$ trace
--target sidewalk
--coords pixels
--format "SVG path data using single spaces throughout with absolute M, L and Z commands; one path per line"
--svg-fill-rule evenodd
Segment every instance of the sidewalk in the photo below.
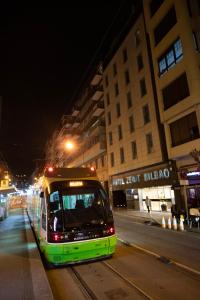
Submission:
M 167 227 L 167 223 L 169 216 L 171 219 L 171 223 L 172 221 L 172 216 L 171 212 L 156 212 L 152 211 L 149 213 L 146 211 L 136 211 L 131 209 L 119 208 L 114 208 L 113 210 L 113 214 L 126 216 L 131 217 L 132 217 L 134 221 L 139 223 L 143 223 L 160 226 L 162 225 L 162 220 L 163 216 L 165 219 L 166 225 Z M 189 226 L 185 224 L 184 227 L 186 231 L 200 233 L 200 229 L 199 229 L 196 227 L 189 228 Z
M 22 209 L 10 210 L 10 215 L 4 220 L 0 222 L 0 295 L 0 299 L 19 300 L 23 299 L 26 300 L 53 300 L 53 296 L 49 284 L 34 238 L 26 213 L 24 213 Z
M 129 216 L 134 218 L 134 220 L 140 222 L 144 222 L 151 221 L 158 225 L 161 225 L 162 223 L 162 218 L 164 217 L 166 221 L 170 216 L 172 218 L 171 212 L 152 212 L 152 210 L 149 214 L 147 211 L 137 211 L 130 209 L 116 208 L 112 211 L 114 211 L 114 214 L 125 215 Z

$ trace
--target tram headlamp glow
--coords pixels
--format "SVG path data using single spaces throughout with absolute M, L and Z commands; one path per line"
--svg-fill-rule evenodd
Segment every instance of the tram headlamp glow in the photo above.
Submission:
M 70 181 L 69 184 L 70 187 L 78 187 L 83 186 L 83 181 Z

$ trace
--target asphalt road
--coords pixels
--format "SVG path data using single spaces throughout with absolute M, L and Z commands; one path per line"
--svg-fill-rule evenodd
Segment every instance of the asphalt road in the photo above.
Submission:
M 115 225 L 118 238 L 156 253 L 161 256 L 163 256 L 195 269 L 200 272 L 200 233 L 175 231 L 167 229 L 162 228 L 157 226 L 152 226 L 146 225 L 142 223 L 135 222 L 133 217 L 115 215 Z

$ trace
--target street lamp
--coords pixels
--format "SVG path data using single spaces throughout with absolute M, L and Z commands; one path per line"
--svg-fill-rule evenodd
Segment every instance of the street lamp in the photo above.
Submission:
M 65 148 L 68 150 L 72 150 L 74 147 L 74 143 L 70 141 L 66 141 L 68 142 L 65 142 Z

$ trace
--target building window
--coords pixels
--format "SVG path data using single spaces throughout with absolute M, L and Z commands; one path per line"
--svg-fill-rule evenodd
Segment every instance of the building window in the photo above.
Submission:
M 95 162 L 95 168 L 98 169 L 98 159 L 96 159 Z
M 106 74 L 105 79 L 105 83 L 106 87 L 107 87 L 109 83 L 108 80 L 108 76 Z
M 110 154 L 110 161 L 111 167 L 114 167 L 114 153 L 112 151 Z
M 127 69 L 125 72 L 125 83 L 127 86 L 130 82 L 130 79 L 129 72 Z
M 113 143 L 113 139 L 112 132 L 109 132 L 109 145 L 112 145 Z
M 154 30 L 154 34 L 155 44 L 156 46 L 164 37 L 172 28 L 176 23 L 177 21 L 176 14 L 174 6 L 168 11 L 168 12 L 165 16 L 157 26 Z
M 103 168 L 105 164 L 104 159 L 104 155 L 102 155 L 101 158 L 101 165 Z
M 142 97 L 147 93 L 145 79 L 144 78 L 140 80 L 140 87 L 141 97 Z
M 118 83 L 115 83 L 115 96 L 118 96 L 119 92 L 119 90 Z
M 148 154 L 153 152 L 153 143 L 152 134 L 150 133 L 148 134 L 146 134 L 146 138 L 147 152 Z
M 135 130 L 134 119 L 132 114 L 129 118 L 129 127 L 130 133 L 134 132 Z
M 150 116 L 149 109 L 148 105 L 144 105 L 146 106 L 143 106 L 143 114 L 144 124 L 146 124 L 150 122 Z
M 170 124 L 171 139 L 172 143 L 172 147 L 183 144 L 192 140 L 196 139 L 200 137 L 199 134 L 198 122 L 197 121 L 196 112 L 194 112 Z
M 125 63 L 127 60 L 128 59 L 127 50 L 125 47 L 123 50 L 123 62 Z
M 141 42 L 141 39 L 140 34 L 141 36 L 140 31 L 138 28 L 135 33 L 135 44 L 137 48 L 140 44 Z
M 118 139 L 121 140 L 123 138 L 122 133 L 122 126 L 120 125 L 118 125 Z
M 115 62 L 113 65 L 113 75 L 114 77 L 117 73 L 117 67 Z
M 132 107 L 132 99 L 131 92 L 128 92 L 127 95 L 127 105 L 128 109 Z
M 143 70 L 144 64 L 143 66 L 143 61 L 142 54 L 139 54 L 137 57 L 137 62 L 138 70 L 139 72 L 142 68 Z
M 125 159 L 124 154 L 124 149 L 122 146 L 120 149 L 120 162 L 121 164 L 124 163 Z
M 132 159 L 136 159 L 137 157 L 137 148 L 136 141 L 132 141 L 131 143 L 132 155 Z
M 184 73 L 172 82 L 166 87 L 162 90 L 163 100 L 164 106 L 164 110 L 165 110 L 176 104 L 190 95 L 188 84 L 187 80 L 186 73 Z
M 187 5 L 188 13 L 191 18 L 192 16 L 192 10 L 190 0 L 188 0 L 186 1 Z
M 151 17 L 153 16 L 162 4 L 164 1 L 165 0 L 151 0 L 150 5 L 150 13 Z
M 111 123 L 111 112 L 108 112 L 107 116 L 108 124 L 109 126 Z
M 199 32 L 195 32 L 193 31 L 192 33 L 194 46 L 196 51 L 199 51 L 200 49 L 199 43 L 200 45 L 199 40 Z
M 110 97 L 108 93 L 106 95 L 107 106 L 111 105 L 110 104 Z
M 182 45 L 180 38 L 177 39 L 168 49 L 165 53 L 165 54 L 161 56 L 158 60 L 159 71 L 159 75 L 161 75 L 167 71 L 181 60 L 183 56 L 183 52 Z
M 121 116 L 120 103 L 118 103 L 120 102 L 116 103 L 116 111 L 117 117 L 120 117 Z

